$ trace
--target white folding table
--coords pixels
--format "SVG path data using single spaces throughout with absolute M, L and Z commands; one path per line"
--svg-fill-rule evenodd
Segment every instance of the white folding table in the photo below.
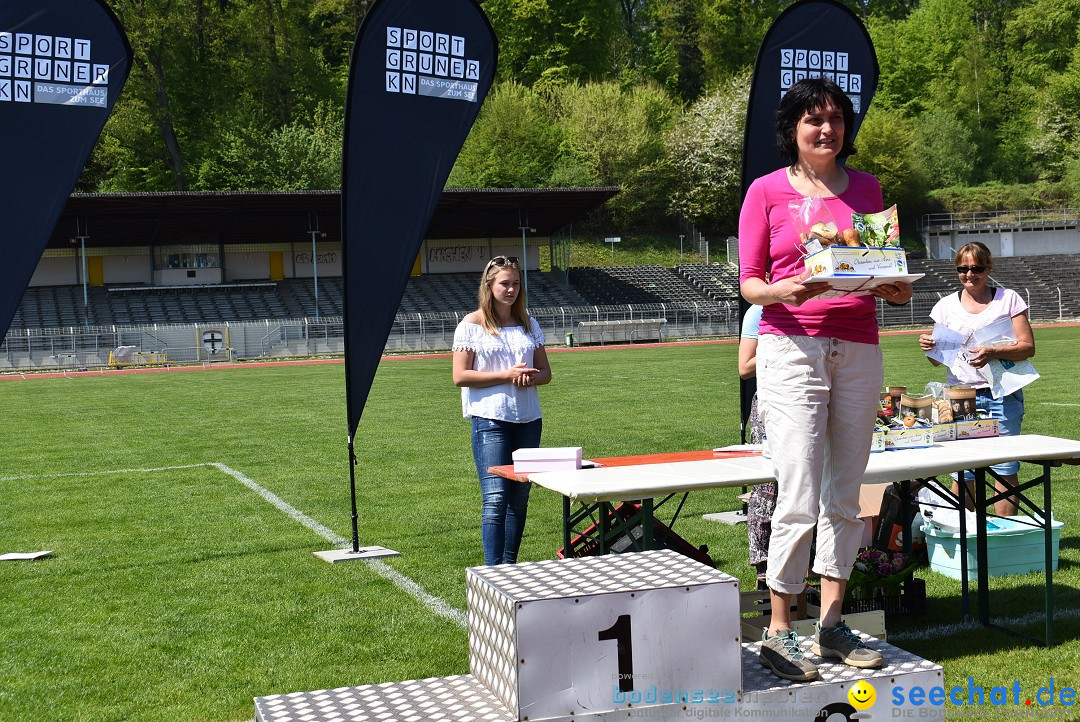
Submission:
M 1053 645 L 1053 597 L 1051 551 L 1051 469 L 1064 463 L 1080 463 L 1080 441 L 1039 435 L 1021 435 L 962 440 L 935 444 L 928 448 L 893 450 L 870 455 L 864 478 L 864 484 L 905 483 L 929 480 L 942 475 L 971 470 L 975 476 L 976 541 L 978 552 L 978 616 L 983 625 L 991 627 L 989 607 L 986 520 L 988 507 L 1001 497 L 994 487 L 990 465 L 1019 459 L 1041 466 L 1041 473 L 1012 490 L 1022 510 L 1041 523 L 1046 543 L 1046 635 L 1044 645 Z M 770 460 L 757 456 L 599 467 L 576 470 L 532 473 L 523 478 L 563 496 L 564 553 L 570 553 L 575 523 L 594 518 L 599 525 L 607 524 L 614 504 L 625 501 L 641 501 L 639 516 L 628 522 L 642 525 L 642 547 L 654 549 L 652 536 L 654 508 L 676 495 L 704 489 L 748 486 L 774 480 Z M 969 618 L 965 516 L 961 514 L 962 602 L 964 618 Z M 1042 501 L 1036 501 L 1028 492 L 1042 487 Z M 960 484 L 959 504 L 964 502 L 965 485 Z M 576 503 L 584 508 L 575 514 L 571 506 Z

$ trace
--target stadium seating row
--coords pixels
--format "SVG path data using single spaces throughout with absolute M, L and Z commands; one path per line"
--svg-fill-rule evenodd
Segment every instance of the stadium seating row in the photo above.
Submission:
M 33 287 L 27 290 L 12 324 L 13 329 L 59 328 L 82 325 L 103 326 L 166 323 L 202 323 L 316 317 L 316 287 L 312 279 L 288 279 L 274 282 L 262 280 L 240 281 L 224 285 L 157 288 L 149 286 L 91 287 L 84 307 L 82 286 Z M 738 298 L 738 274 L 735 266 L 714 264 L 688 264 L 670 268 L 654 266 L 574 268 L 567 277 L 560 272 L 528 274 L 528 303 L 531 308 L 583 307 L 592 305 L 722 303 Z M 1033 318 L 1056 318 L 1080 316 L 1080 275 L 1075 256 L 1045 256 L 998 258 L 992 279 L 1029 296 Z M 465 313 L 475 308 L 477 277 L 473 272 L 412 277 L 398 311 L 405 314 Z M 958 289 L 952 263 L 949 259 L 908 259 L 911 272 L 927 274 L 915 287 L 919 293 L 950 293 Z M 318 278 L 318 316 L 339 317 L 344 309 L 342 277 Z

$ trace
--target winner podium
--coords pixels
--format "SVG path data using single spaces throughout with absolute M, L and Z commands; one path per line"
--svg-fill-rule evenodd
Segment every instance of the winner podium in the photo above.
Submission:
M 780 680 L 758 662 L 759 640 L 741 641 L 739 590 L 736 578 L 669 550 L 469 568 L 467 586 L 470 674 L 258 697 L 254 701 L 259 722 L 459 721 L 463 722 L 655 720 L 746 718 L 845 720 L 917 716 L 921 719 L 945 719 L 945 707 L 928 705 L 893 704 L 892 688 L 943 687 L 942 668 L 865 634 L 864 641 L 884 655 L 885 665 L 877 670 L 858 670 L 835 661 L 815 659 L 804 641 L 805 652 L 818 666 L 822 677 L 806 684 Z M 873 704 L 860 712 L 849 704 L 848 690 L 862 680 L 877 691 Z

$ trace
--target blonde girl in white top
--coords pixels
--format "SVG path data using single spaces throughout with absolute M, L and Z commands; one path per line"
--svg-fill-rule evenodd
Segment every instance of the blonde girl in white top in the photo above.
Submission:
M 462 391 L 463 416 L 472 420 L 472 447 L 482 495 L 481 532 L 485 564 L 515 563 L 525 524 L 530 484 L 504 479 L 488 472 L 489 467 L 511 464 L 514 449 L 539 447 L 542 428 L 542 420 L 537 387 L 551 382 L 551 372 L 544 347 L 544 336 L 537 323 L 526 311 L 518 258 L 497 255 L 486 264 L 478 292 L 478 309 L 464 317 L 455 330 L 453 349 L 453 381 Z

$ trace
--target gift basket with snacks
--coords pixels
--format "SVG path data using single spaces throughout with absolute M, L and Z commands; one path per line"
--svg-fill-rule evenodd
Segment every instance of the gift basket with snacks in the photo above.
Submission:
M 831 212 L 821 197 L 806 196 L 788 205 L 795 227 L 799 235 L 798 245 L 810 276 L 805 282 L 828 282 L 832 288 L 821 298 L 866 295 L 870 289 L 882 284 L 901 282 L 910 283 L 920 278 L 924 274 L 909 274 L 904 249 L 900 247 L 898 215 L 895 205 L 880 213 L 851 213 L 851 228 L 840 229 Z

